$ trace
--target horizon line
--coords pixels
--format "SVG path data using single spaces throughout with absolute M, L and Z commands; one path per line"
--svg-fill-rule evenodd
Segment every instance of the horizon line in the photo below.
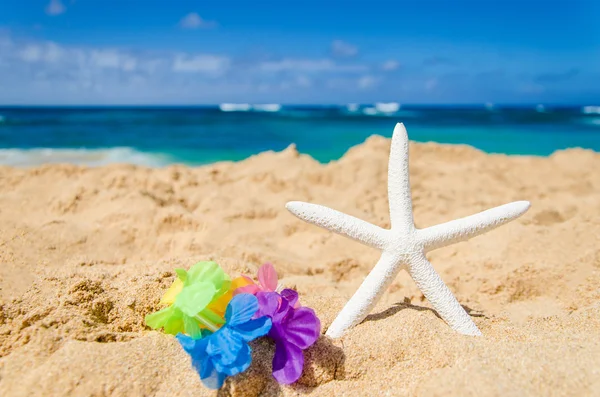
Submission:
M 0 108 L 98 108 L 121 107 L 143 107 L 150 108 L 154 107 L 169 108 L 176 107 L 181 108 L 185 107 L 194 108 L 218 108 L 224 104 L 247 105 L 275 105 L 291 107 L 346 107 L 350 105 L 367 106 L 379 104 L 398 104 L 401 108 L 406 106 L 411 107 L 447 107 L 451 106 L 456 107 L 494 107 L 513 106 L 517 107 L 528 106 L 576 107 L 583 106 L 600 106 L 588 103 L 532 102 L 500 102 L 496 103 L 492 102 L 456 103 L 404 103 L 392 101 L 377 101 L 375 102 L 350 102 L 341 104 L 339 103 L 288 103 L 266 102 L 228 102 L 205 104 L 0 104 Z

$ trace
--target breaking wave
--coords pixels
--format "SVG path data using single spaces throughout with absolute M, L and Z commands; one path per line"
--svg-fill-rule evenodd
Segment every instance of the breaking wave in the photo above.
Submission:
M 584 106 L 582 109 L 582 113 L 587 114 L 600 114 L 600 106 Z
M 278 112 L 281 110 L 282 106 L 279 104 L 256 104 L 258 105 L 253 105 L 252 108 L 254 111 L 273 112 Z
M 257 104 L 253 105 L 246 103 L 242 103 L 238 104 L 234 103 L 223 103 L 219 105 L 219 109 L 223 112 L 247 112 L 251 111 L 262 112 L 279 112 L 283 107 L 279 104 Z
M 164 166 L 170 163 L 168 156 L 154 153 L 144 153 L 128 147 L 118 147 L 106 149 L 63 149 L 45 148 L 23 149 L 0 149 L 0 164 L 9 166 L 24 167 L 53 163 L 73 164 L 91 166 L 99 166 L 116 163 L 125 163 L 153 167 L 159 167 Z
M 219 109 L 224 112 L 243 111 L 250 111 L 252 107 L 251 105 L 246 103 L 242 104 L 230 103 L 223 103 L 219 105 Z

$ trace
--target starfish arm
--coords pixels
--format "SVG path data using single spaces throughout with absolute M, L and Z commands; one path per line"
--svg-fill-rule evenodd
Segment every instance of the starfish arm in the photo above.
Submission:
M 295 216 L 307 222 L 334 232 L 351 238 L 371 247 L 378 248 L 383 250 L 387 242 L 387 231 L 382 228 L 341 212 L 319 205 L 295 201 L 286 203 L 286 208 Z
M 406 130 L 402 123 L 398 123 L 395 127 L 392 138 L 388 167 L 388 197 L 390 212 L 390 220 L 393 229 L 407 231 L 412 231 L 414 227 L 411 193 L 409 179 L 409 142 Z
M 412 258 L 408 266 L 408 271 L 418 287 L 444 321 L 448 323 L 450 327 L 461 334 L 475 336 L 480 336 L 481 333 L 470 317 L 456 299 L 440 277 L 436 272 L 431 264 L 423 254 Z
M 530 205 L 529 201 L 519 201 L 500 206 L 466 217 L 448 222 L 424 229 L 418 230 L 418 235 L 426 252 L 450 245 L 457 242 L 464 241 L 493 229 L 517 218 L 522 215 L 529 209 Z
M 391 253 L 383 252 L 382 256 L 355 293 L 346 304 L 327 330 L 326 335 L 333 338 L 341 337 L 348 329 L 360 323 L 370 312 L 394 279 L 401 267 L 401 263 Z

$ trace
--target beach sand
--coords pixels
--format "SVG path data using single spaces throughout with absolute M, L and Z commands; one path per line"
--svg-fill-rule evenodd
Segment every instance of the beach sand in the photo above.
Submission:
M 189 267 L 199 260 L 216 259 L 231 275 L 252 274 L 267 260 L 276 266 L 283 286 L 298 289 L 302 304 L 315 308 L 325 330 L 377 260 L 380 252 L 298 220 L 283 207 L 288 200 L 301 200 L 326 205 L 388 228 L 387 167 L 390 140 L 375 136 L 351 150 L 341 160 L 323 165 L 289 147 L 284 151 L 263 153 L 238 163 L 221 163 L 198 168 L 179 166 L 155 169 L 124 165 L 89 168 L 61 164 L 28 169 L 0 168 L 0 396 L 66 395 L 73 396 L 199 396 L 216 394 L 202 385 L 189 360 L 172 336 L 144 328 L 144 315 L 160 308 L 158 300 L 174 279 L 174 267 Z M 403 395 L 412 396 L 600 396 L 600 154 L 578 149 L 564 150 L 546 158 L 488 155 L 469 147 L 410 143 L 411 179 L 416 226 L 425 227 L 517 200 L 531 200 L 532 208 L 520 219 L 475 239 L 429 253 L 431 262 L 485 335 L 479 338 L 460 336 L 439 319 L 406 273 L 402 271 L 368 319 L 337 341 L 324 337 L 306 353 L 305 373 L 296 386 L 277 386 L 270 373 L 273 345 L 266 340 L 254 341 L 254 362 L 246 373 L 229 379 L 220 394 L 242 396 L 296 395 L 339 396 Z

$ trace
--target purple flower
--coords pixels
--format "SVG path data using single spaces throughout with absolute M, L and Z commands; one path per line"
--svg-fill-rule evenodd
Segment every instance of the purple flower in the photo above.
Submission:
M 274 292 L 258 292 L 257 296 L 259 304 L 259 309 L 256 316 L 269 316 L 272 321 L 272 326 L 268 334 L 275 342 L 275 353 L 272 365 L 273 369 L 273 375 L 280 384 L 291 384 L 299 379 L 303 371 L 304 359 L 303 351 L 315 343 L 320 336 L 320 321 L 312 309 L 305 307 L 293 307 L 297 304 L 298 296 L 296 291 L 285 289 L 281 294 Z

